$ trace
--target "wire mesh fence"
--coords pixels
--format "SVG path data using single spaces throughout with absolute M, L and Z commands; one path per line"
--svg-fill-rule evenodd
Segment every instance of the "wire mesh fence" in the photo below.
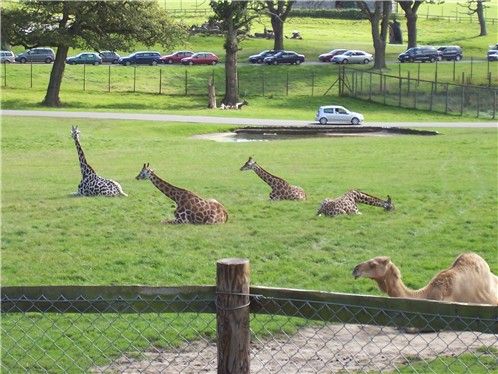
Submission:
M 368 71 L 349 69 L 344 69 L 341 77 L 343 84 L 341 90 L 343 95 L 349 96 L 393 106 L 438 112 L 449 114 L 472 116 L 486 118 L 496 118 L 497 100 L 497 94 L 498 88 L 492 87 L 451 84 L 453 83 L 422 80 L 414 78 L 389 75 Z
M 498 370 L 498 307 L 440 303 L 425 301 L 254 287 L 250 291 L 250 365 L 252 373 L 295 373 L 368 372 L 442 372 L 456 373 L 492 372 Z M 217 371 L 216 288 L 206 286 L 171 288 L 130 287 L 3 287 L 2 292 L 2 373 L 28 372 L 161 373 L 196 373 Z

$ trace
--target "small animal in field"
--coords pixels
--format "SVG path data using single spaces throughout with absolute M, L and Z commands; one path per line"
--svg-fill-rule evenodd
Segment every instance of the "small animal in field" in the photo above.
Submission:
M 142 169 L 136 177 L 137 180 L 149 179 L 156 188 L 175 202 L 177 206 L 174 213 L 175 219 L 162 221 L 162 223 L 169 224 L 210 224 L 225 223 L 228 219 L 228 213 L 222 204 L 213 199 L 206 200 L 202 198 L 190 191 L 174 186 L 157 176 L 148 163 L 143 165 Z
M 392 297 L 397 297 L 436 300 L 440 301 L 485 304 L 498 305 L 498 277 L 491 272 L 489 266 L 485 260 L 475 253 L 465 253 L 458 256 L 451 267 L 438 273 L 426 286 L 418 290 L 412 290 L 405 286 L 402 280 L 400 271 L 391 261 L 389 257 L 377 257 L 357 265 L 351 274 L 356 278 L 365 277 L 374 280 L 378 285 L 379 289 Z
M 387 200 L 381 199 L 357 190 L 351 190 L 341 197 L 334 199 L 325 199 L 321 204 L 317 212 L 317 215 L 335 216 L 342 214 L 360 214 L 357 204 L 361 203 L 378 207 L 384 208 L 385 211 L 389 211 L 394 210 L 394 205 L 389 195 L 387 196 Z
M 281 178 L 271 174 L 257 164 L 255 160 L 250 156 L 248 160 L 240 169 L 242 171 L 249 170 L 253 170 L 262 180 L 270 186 L 272 190 L 269 196 L 271 200 L 306 200 L 306 195 L 304 191 L 301 187 L 290 185 L 288 182 Z
M 71 132 L 71 136 L 75 142 L 76 148 L 78 155 L 82 177 L 82 178 L 78 186 L 78 190 L 73 194 L 76 196 L 128 196 L 123 191 L 119 183 L 115 181 L 98 176 L 92 167 L 87 162 L 79 140 L 80 131 L 77 126 L 72 126 Z

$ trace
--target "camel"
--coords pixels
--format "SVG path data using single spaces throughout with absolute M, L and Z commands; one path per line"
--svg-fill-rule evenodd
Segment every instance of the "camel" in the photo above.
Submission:
M 400 271 L 391 261 L 389 257 L 377 257 L 357 265 L 351 274 L 356 278 L 363 277 L 372 279 L 378 283 L 379 289 L 392 297 L 398 297 L 469 303 L 498 305 L 498 277 L 491 272 L 489 266 L 483 258 L 474 253 L 465 253 L 458 256 L 451 267 L 438 273 L 426 286 L 418 290 L 412 290 L 405 286 L 402 280 Z

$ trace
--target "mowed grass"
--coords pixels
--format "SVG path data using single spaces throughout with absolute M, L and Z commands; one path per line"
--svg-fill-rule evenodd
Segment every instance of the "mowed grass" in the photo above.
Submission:
M 220 143 L 190 138 L 195 134 L 228 130 L 230 126 L 163 123 L 135 121 L 108 121 L 4 117 L 2 121 L 2 285 L 164 285 L 215 284 L 215 260 L 228 257 L 245 257 L 251 261 L 251 284 L 259 285 L 371 294 L 380 294 L 373 282 L 363 279 L 354 281 L 350 272 L 357 263 L 375 256 L 388 255 L 400 268 L 407 286 L 422 287 L 438 271 L 449 266 L 458 254 L 465 251 L 475 251 L 486 259 L 494 272 L 498 272 L 496 253 L 497 231 L 497 157 L 496 130 L 448 129 L 436 137 L 360 137 L 237 143 Z M 103 365 L 125 353 L 137 358 L 150 346 L 168 349 L 203 335 L 210 340 L 215 329 L 212 315 L 140 315 L 118 316 L 63 315 L 43 316 L 34 314 L 28 316 L 6 315 L 2 322 L 3 350 L 2 369 L 12 372 L 74 370 L 76 364 L 83 372 L 93 365 Z M 174 184 L 222 202 L 230 213 L 229 223 L 214 226 L 162 225 L 159 220 L 173 217 L 173 204 L 149 182 L 134 180 L 144 162 L 149 162 L 159 176 Z M 80 124 L 82 144 L 88 160 L 100 175 L 118 180 L 129 195 L 125 198 L 77 198 L 69 195 L 76 190 L 80 177 L 76 152 L 68 131 L 73 124 Z M 323 198 L 339 196 L 352 187 L 382 197 L 392 195 L 397 210 L 389 213 L 369 206 L 361 206 L 362 215 L 331 218 L 315 216 L 315 212 Z M 310 197 L 306 202 L 269 202 L 269 188 L 252 172 L 238 171 L 250 154 L 270 171 L 304 188 Z M 265 331 L 278 331 L 282 325 L 290 334 L 304 321 L 258 317 Z

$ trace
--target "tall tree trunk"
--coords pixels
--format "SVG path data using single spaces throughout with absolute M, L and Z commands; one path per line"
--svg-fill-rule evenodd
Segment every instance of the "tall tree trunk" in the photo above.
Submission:
M 381 39 L 379 35 L 373 37 L 373 42 L 375 53 L 374 60 L 374 64 L 373 68 L 376 69 L 381 69 L 386 68 L 385 55 L 386 45 L 386 41 Z
M 484 15 L 484 7 L 482 1 L 483 0 L 478 0 L 477 3 L 476 13 L 477 13 L 480 26 L 480 35 L 478 36 L 486 36 L 487 32 L 486 23 Z
M 237 37 L 237 30 L 233 28 L 233 23 L 230 22 L 225 38 L 225 48 L 226 52 L 225 67 L 225 79 L 226 83 L 225 94 L 223 101 L 224 105 L 235 105 L 238 101 L 238 88 L 237 65 L 238 42 Z
M 283 50 L 284 48 L 284 30 L 283 32 L 284 26 L 284 21 L 277 15 L 272 14 L 271 17 L 271 22 L 274 34 L 274 50 Z
M 412 48 L 417 46 L 417 19 L 418 17 L 416 13 L 407 13 L 406 16 L 407 29 L 408 37 L 408 43 L 407 48 Z
M 57 107 L 61 106 L 61 103 L 59 95 L 64 71 L 65 67 L 65 62 L 68 52 L 69 47 L 58 45 L 57 51 L 54 63 L 51 71 L 49 83 L 47 90 L 46 95 L 41 105 L 52 107 Z

